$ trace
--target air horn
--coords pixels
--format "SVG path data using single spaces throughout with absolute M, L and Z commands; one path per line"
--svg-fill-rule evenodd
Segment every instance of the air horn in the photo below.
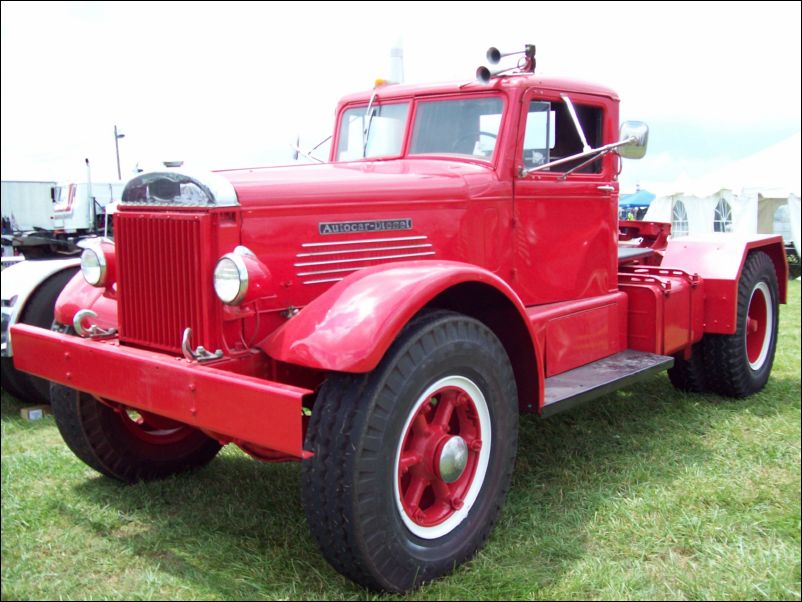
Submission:
M 490 47 L 486 53 L 486 57 L 490 64 L 498 64 L 503 57 L 519 54 L 524 54 L 528 58 L 534 58 L 536 49 L 535 45 L 527 44 L 524 51 L 520 51 L 508 53 L 501 53 L 496 47 Z
M 494 65 L 499 63 L 503 57 L 523 54 L 525 59 L 523 65 L 519 62 L 517 66 L 491 72 L 487 67 L 481 66 L 476 70 L 476 78 L 484 83 L 488 83 L 494 76 L 517 69 L 521 72 L 526 73 L 534 73 L 536 61 L 535 56 L 536 47 L 532 44 L 527 44 L 524 51 L 520 51 L 507 53 L 501 53 L 496 47 L 490 47 L 486 53 L 486 57 L 489 63 Z

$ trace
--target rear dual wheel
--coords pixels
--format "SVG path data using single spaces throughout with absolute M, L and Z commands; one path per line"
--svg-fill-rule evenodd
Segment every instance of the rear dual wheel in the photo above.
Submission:
M 401 593 L 447 573 L 472 556 L 486 540 L 496 520 L 510 482 L 517 443 L 517 393 L 509 360 L 498 338 L 480 322 L 452 312 L 436 311 L 417 316 L 403 331 L 374 372 L 363 375 L 334 374 L 325 382 L 318 396 L 307 433 L 305 448 L 315 454 L 303 464 L 303 501 L 310 528 L 325 558 L 341 573 L 364 586 Z
M 669 378 L 676 388 L 690 392 L 712 391 L 730 397 L 745 397 L 763 389 L 769 377 L 776 349 L 778 326 L 778 282 L 773 262 L 765 253 L 758 251 L 748 254 L 739 282 L 735 333 L 730 335 L 708 334 L 692 348 L 691 358 L 676 356 L 674 367 L 669 370 Z
M 773 364 L 776 348 L 779 317 L 777 277 L 773 262 L 765 253 L 759 251 L 748 254 L 739 282 L 736 332 L 732 335 L 707 335 L 705 342 L 705 362 L 708 386 L 717 393 L 733 397 L 745 397 L 762 389 L 768 380 Z

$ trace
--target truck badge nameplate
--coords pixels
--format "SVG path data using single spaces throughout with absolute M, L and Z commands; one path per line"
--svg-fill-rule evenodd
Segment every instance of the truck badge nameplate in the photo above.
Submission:
M 412 218 L 401 218 L 399 219 L 391 219 L 362 221 L 340 222 L 329 222 L 319 223 L 319 235 L 327 235 L 357 233 L 371 233 L 410 230 L 414 227 Z

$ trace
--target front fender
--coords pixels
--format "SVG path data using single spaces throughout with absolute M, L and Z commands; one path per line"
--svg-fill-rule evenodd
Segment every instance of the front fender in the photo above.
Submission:
M 10 327 L 18 322 L 31 298 L 43 283 L 60 272 L 80 265 L 80 260 L 76 258 L 67 259 L 41 260 L 25 260 L 10 266 L 4 269 L 0 281 L 0 296 L 2 300 L 3 356 L 9 356 L 13 355 L 11 342 Z
M 457 285 L 472 282 L 488 285 L 500 292 L 515 306 L 529 330 L 530 339 L 534 340 L 524 308 L 520 300 L 508 285 L 492 273 L 472 265 L 447 261 L 412 261 L 372 267 L 358 272 L 341 281 L 314 300 L 295 316 L 269 336 L 259 347 L 276 360 L 316 369 L 360 373 L 374 369 L 406 323 L 429 302 L 443 292 Z
M 93 286 L 87 283 L 80 270 L 67 284 L 57 299 L 54 311 L 54 318 L 56 322 L 65 325 L 72 325 L 75 314 L 81 309 L 91 309 L 97 314 L 97 318 L 93 319 L 91 323 L 105 329 L 117 327 L 117 301 L 109 295 L 105 288 Z

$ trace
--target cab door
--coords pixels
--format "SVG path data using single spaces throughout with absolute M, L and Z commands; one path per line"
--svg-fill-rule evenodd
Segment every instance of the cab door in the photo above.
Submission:
M 514 247 L 515 287 L 526 306 L 592 297 L 605 294 L 616 288 L 618 223 L 617 218 L 618 183 L 617 178 L 617 158 L 612 153 L 569 173 L 585 160 L 580 160 L 525 174 L 525 170 L 582 152 L 584 144 L 571 117 L 568 105 L 558 92 L 531 88 L 524 96 L 518 133 L 517 166 L 514 187 L 515 242 Z M 613 141 L 617 133 L 617 103 L 609 98 L 569 93 L 588 145 L 594 148 Z

